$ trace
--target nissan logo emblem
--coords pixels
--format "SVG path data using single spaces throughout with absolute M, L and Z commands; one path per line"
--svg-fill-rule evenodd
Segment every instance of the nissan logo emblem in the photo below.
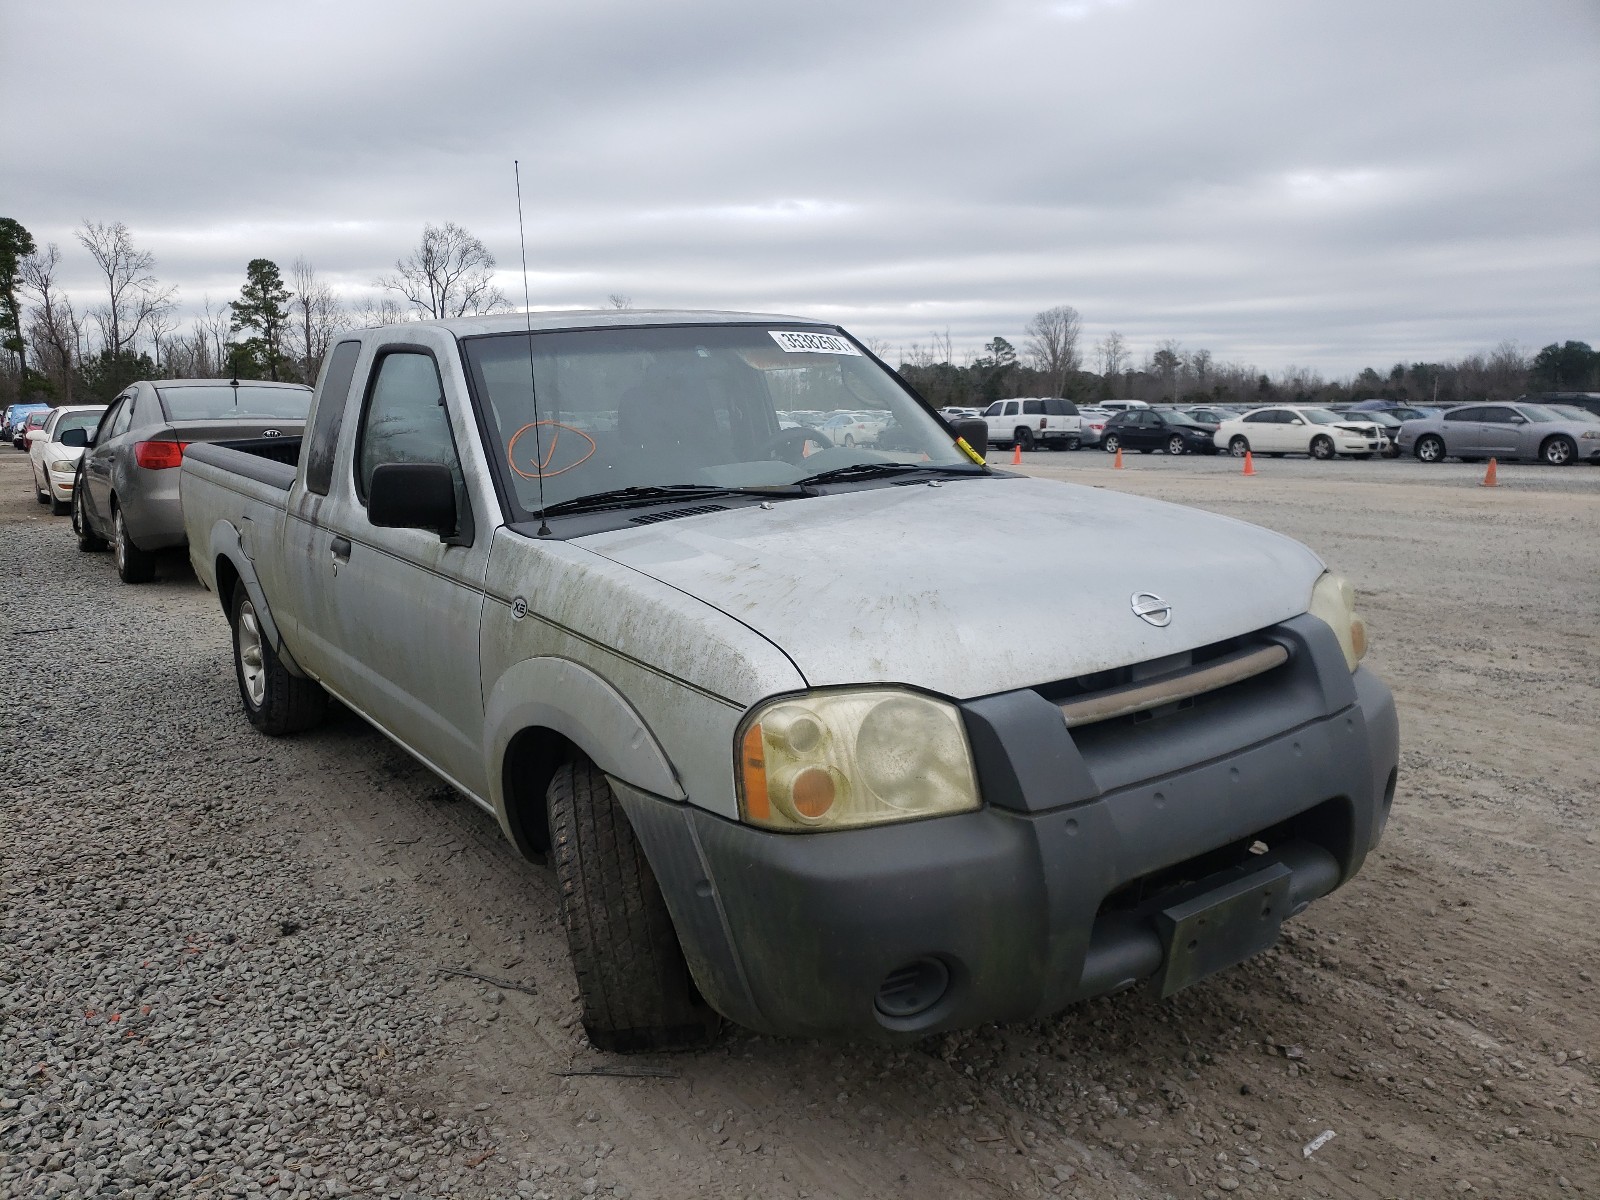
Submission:
M 1170 622 L 1172 613 L 1171 606 L 1154 594 L 1141 592 L 1133 594 L 1130 601 L 1133 613 L 1153 626 L 1166 627 Z

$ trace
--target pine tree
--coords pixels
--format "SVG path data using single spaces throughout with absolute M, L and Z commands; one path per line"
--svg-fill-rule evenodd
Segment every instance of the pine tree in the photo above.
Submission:
M 272 380 L 278 380 L 280 363 L 286 362 L 282 347 L 288 316 L 287 304 L 292 294 L 284 287 L 279 267 L 269 259 L 254 259 L 248 264 L 246 281 L 239 300 L 231 302 L 233 333 L 251 331 L 253 335 L 238 343 L 238 361 L 247 362 L 250 368 Z

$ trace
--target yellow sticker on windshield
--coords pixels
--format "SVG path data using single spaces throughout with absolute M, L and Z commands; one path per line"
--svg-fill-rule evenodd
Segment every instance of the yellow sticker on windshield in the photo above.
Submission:
M 981 466 L 986 466 L 986 459 L 981 455 L 966 441 L 964 437 L 958 437 L 955 444 L 975 463 Z

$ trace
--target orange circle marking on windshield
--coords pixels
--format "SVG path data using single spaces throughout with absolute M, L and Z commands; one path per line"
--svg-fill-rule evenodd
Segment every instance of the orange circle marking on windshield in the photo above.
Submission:
M 558 422 L 546 420 L 524 425 L 512 435 L 507 448 L 508 463 L 518 475 L 528 479 L 549 478 L 581 465 L 594 455 L 597 448 L 595 441 L 587 432 Z M 534 472 L 525 471 L 515 463 L 514 452 L 518 441 L 525 433 L 536 428 L 548 428 L 554 431 L 544 449 L 543 462 L 536 462 Z M 559 443 L 559 431 L 566 431 L 576 435 L 588 443 L 587 451 L 577 460 L 553 470 L 549 469 Z

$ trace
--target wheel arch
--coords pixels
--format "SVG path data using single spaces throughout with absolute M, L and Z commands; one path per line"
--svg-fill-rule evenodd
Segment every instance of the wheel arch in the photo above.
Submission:
M 289 674 L 304 678 L 305 674 L 285 644 L 252 563 L 244 551 L 236 528 L 226 520 L 219 520 L 212 526 L 206 562 L 210 563 L 215 595 L 225 615 L 231 620 L 233 591 L 241 584 L 245 587 L 254 608 L 263 633 Z
M 653 795 L 681 801 L 687 796 L 668 758 L 642 717 L 610 683 L 588 668 L 567 658 L 539 657 L 520 661 L 500 676 L 488 698 L 485 711 L 485 752 L 492 803 L 503 830 L 523 854 L 531 857 L 548 849 L 546 793 L 551 778 L 562 763 L 581 755 L 610 777 Z

